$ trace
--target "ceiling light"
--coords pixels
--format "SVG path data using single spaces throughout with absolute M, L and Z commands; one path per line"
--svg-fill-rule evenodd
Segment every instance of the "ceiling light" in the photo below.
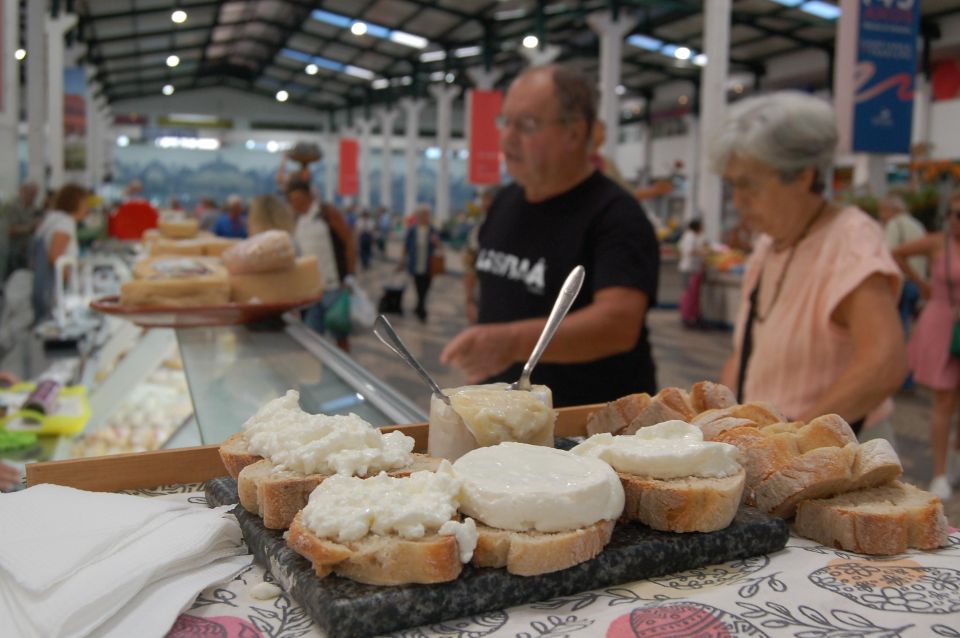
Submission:
M 429 51 L 425 52 L 420 55 L 420 61 L 425 63 L 441 61 L 446 59 L 446 51 L 442 50 L 437 50 L 433 51 Z
M 461 58 L 474 56 L 479 55 L 483 53 L 482 47 L 478 46 L 470 46 L 459 48 L 454 50 L 454 54 L 457 58 Z
M 366 80 L 372 81 L 375 77 L 374 72 L 367 69 L 351 65 L 346 65 L 343 70 L 346 74 Z
M 404 86 L 408 86 L 412 84 L 414 79 L 410 76 L 404 76 L 400 78 L 400 84 Z
M 836 5 L 818 0 L 812 0 L 803 4 L 799 9 L 805 12 L 827 20 L 834 20 L 838 19 L 841 13 L 841 9 Z
M 25 49 L 20 48 L 15 51 L 15 59 L 19 61 L 23 60 L 26 56 L 26 52 Z
M 245 143 L 245 146 L 247 150 L 254 150 L 256 146 L 256 142 L 252 139 L 248 139 Z
M 687 104 L 689 100 L 687 96 L 685 95 L 681 95 L 678 99 L 678 103 L 681 105 L 685 105 Z
M 698 66 L 706 66 L 708 59 L 706 54 L 701 53 L 696 55 L 693 59 L 693 63 Z
M 452 73 L 447 73 L 445 77 L 445 81 L 448 83 L 452 83 L 455 81 L 455 77 L 454 73 L 450 72 Z
M 364 22 L 356 21 L 351 26 L 350 30 L 354 35 L 361 36 L 367 33 L 367 26 Z
M 278 90 L 275 96 L 277 101 L 284 102 L 288 100 L 289 96 L 288 92 L 285 90 Z
M 167 84 L 162 87 L 162 93 L 167 96 L 168 96 L 172 95 L 175 91 L 175 87 L 171 84 Z
M 315 75 L 319 72 L 319 67 L 315 64 L 311 63 L 305 67 L 305 72 L 309 75 Z
M 126 135 L 119 135 L 117 139 L 117 146 L 121 147 L 125 147 L 129 146 L 130 142 L 130 138 Z
M 180 24 L 184 23 L 187 19 L 187 13 L 184 11 L 179 9 L 172 12 L 171 16 L 171 20 L 175 23 Z
M 166 63 L 168 67 L 174 67 L 178 66 L 180 62 L 180 58 L 177 55 L 174 54 L 167 56 Z
M 380 78 L 372 81 L 372 88 L 378 90 L 388 88 L 390 85 L 390 80 L 385 78 Z
M 539 39 L 534 35 L 528 35 L 523 38 L 522 43 L 525 48 L 534 49 L 539 45 Z
M 279 149 L 279 143 L 273 140 L 267 141 L 266 147 L 267 151 L 271 153 L 276 153 Z
M 429 75 L 429 80 L 435 82 L 444 80 L 445 74 L 443 71 L 435 71 Z
M 626 88 L 625 86 L 621 84 L 616 86 L 615 91 L 616 95 L 624 95 L 626 92 Z
M 635 47 L 650 51 L 659 51 L 664 45 L 664 41 L 644 35 L 637 34 L 628 37 L 627 42 Z
M 420 49 L 424 49 L 429 45 L 429 41 L 426 38 L 401 31 L 390 31 L 388 38 L 393 42 L 414 48 Z
M 521 9 L 515 9 L 509 10 L 499 11 L 494 14 L 494 19 L 499 21 L 506 20 L 510 20 L 524 17 L 526 13 L 525 9 L 519 8 Z
M 688 60 L 691 56 L 692 53 L 690 49 L 686 47 L 681 46 L 676 48 L 674 52 L 674 56 L 679 60 Z

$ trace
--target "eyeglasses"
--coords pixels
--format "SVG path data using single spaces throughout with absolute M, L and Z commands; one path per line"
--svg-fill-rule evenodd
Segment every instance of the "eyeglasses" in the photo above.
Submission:
M 531 115 L 521 116 L 514 118 L 502 115 L 500 115 L 495 120 L 497 128 L 502 132 L 509 128 L 515 128 L 521 135 L 534 135 L 540 131 L 549 124 L 565 123 L 571 120 L 568 118 L 556 118 L 548 120 L 544 120 L 536 116 Z
M 732 191 L 738 191 L 748 196 L 755 196 L 773 175 L 771 174 L 761 175 L 750 177 L 744 177 L 724 180 L 728 188 Z

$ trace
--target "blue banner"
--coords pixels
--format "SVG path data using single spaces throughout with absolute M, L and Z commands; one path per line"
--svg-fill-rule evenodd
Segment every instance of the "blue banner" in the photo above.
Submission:
M 912 120 L 914 79 L 917 66 L 917 44 L 920 10 L 920 0 L 861 0 L 858 31 L 857 60 L 854 78 L 853 150 L 859 152 L 888 153 L 908 153 L 910 148 Z

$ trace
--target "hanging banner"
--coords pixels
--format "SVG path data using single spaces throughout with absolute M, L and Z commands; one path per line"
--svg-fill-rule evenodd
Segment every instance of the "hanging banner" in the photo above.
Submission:
M 469 105 L 470 121 L 468 179 L 470 184 L 479 185 L 499 184 L 501 180 L 499 154 L 499 131 L 496 125 L 496 118 L 501 113 L 502 95 L 500 91 L 471 90 L 469 94 Z
M 359 142 L 355 139 L 345 138 L 340 140 L 339 157 L 339 194 L 343 196 L 354 196 L 358 194 L 359 186 L 358 164 L 359 154 Z
M 910 149 L 913 106 L 913 92 L 917 61 L 917 47 L 920 7 L 920 0 L 862 0 L 859 5 L 856 64 L 853 81 L 854 89 L 852 150 L 858 152 L 887 153 L 908 153 Z
M 70 171 L 83 171 L 86 167 L 86 79 L 85 70 L 81 67 L 69 67 L 64 69 L 64 169 Z

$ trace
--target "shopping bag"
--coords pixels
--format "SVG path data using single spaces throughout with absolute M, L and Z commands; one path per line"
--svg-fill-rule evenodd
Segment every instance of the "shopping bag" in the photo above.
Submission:
M 429 272 L 431 276 L 437 276 L 445 273 L 445 257 L 443 252 L 438 251 L 431 254 L 429 265 Z
M 359 287 L 354 287 L 350 294 L 350 316 L 352 323 L 356 326 L 361 326 L 367 328 L 372 328 L 377 316 L 377 313 L 373 303 L 365 291 Z
M 324 316 L 324 326 L 326 330 L 334 334 L 345 335 L 349 334 L 352 328 L 351 317 L 351 296 L 347 290 L 342 290 L 336 299 L 327 310 Z

